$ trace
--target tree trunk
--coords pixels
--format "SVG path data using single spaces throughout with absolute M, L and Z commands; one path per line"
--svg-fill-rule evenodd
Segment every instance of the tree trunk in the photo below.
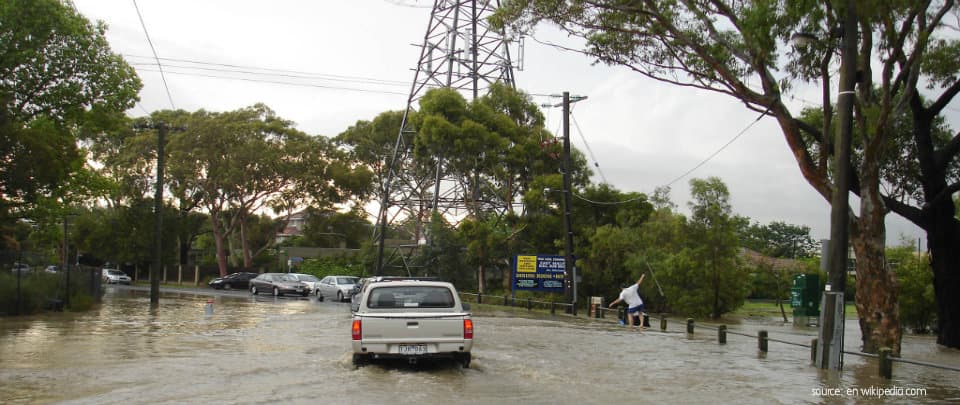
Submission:
M 937 309 L 937 343 L 952 348 L 960 348 L 960 319 L 957 314 L 960 309 L 960 265 L 960 228 L 954 218 L 955 211 L 951 201 L 932 208 L 927 228 L 928 246 L 931 252 L 931 264 L 933 271 L 933 280 Z
M 478 265 L 478 270 L 477 274 L 478 280 L 478 293 L 483 294 L 484 292 L 484 276 L 485 278 L 484 271 L 484 265 L 482 263 Z
M 886 237 L 884 220 L 886 211 L 879 193 L 877 170 L 871 170 L 868 163 L 862 171 L 860 218 L 856 226 L 851 227 L 852 241 L 857 260 L 856 265 L 856 305 L 862 337 L 862 351 L 868 353 L 878 353 L 880 348 L 889 347 L 895 356 L 899 356 L 901 347 L 902 329 L 900 322 L 898 302 L 899 287 L 892 271 L 889 270 L 885 260 L 885 241 Z
M 211 222 L 214 236 L 216 255 L 220 276 L 224 278 L 227 274 L 227 259 L 224 244 L 225 237 L 224 232 L 219 223 L 219 215 L 211 212 Z
M 247 223 L 246 218 L 241 218 L 240 227 L 240 241 L 242 254 L 243 266 L 246 271 L 252 268 L 252 258 L 250 250 L 249 243 L 247 239 Z
M 783 294 L 782 287 L 782 281 L 780 278 L 781 274 L 776 274 L 776 270 L 771 265 L 771 272 L 774 278 L 776 284 L 776 288 L 777 304 L 780 310 L 784 324 L 788 322 L 788 318 L 785 311 L 782 298 Z

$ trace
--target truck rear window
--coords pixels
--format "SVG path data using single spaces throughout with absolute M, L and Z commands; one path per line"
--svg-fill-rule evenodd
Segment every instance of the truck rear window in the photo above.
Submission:
M 384 286 L 375 288 L 370 292 L 367 307 L 372 308 L 451 308 L 455 305 L 452 293 L 449 288 L 437 286 Z

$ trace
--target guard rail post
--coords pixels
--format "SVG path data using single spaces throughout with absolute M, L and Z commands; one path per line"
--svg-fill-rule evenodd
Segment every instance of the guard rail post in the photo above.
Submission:
M 891 348 L 884 347 L 879 349 L 879 375 L 884 378 L 888 380 L 892 378 L 892 362 L 891 355 L 892 351 Z

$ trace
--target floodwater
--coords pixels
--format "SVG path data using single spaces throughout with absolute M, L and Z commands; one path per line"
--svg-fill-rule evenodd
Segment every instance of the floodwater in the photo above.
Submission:
M 244 291 L 209 295 L 209 290 L 162 293 L 160 307 L 151 310 L 147 291 L 109 286 L 101 308 L 87 313 L 0 319 L 0 404 L 255 403 L 412 404 L 478 403 L 485 404 L 736 403 L 740 404 L 851 403 L 960 403 L 960 372 L 895 363 L 892 381 L 878 378 L 876 360 L 847 355 L 843 373 L 821 371 L 809 365 L 809 349 L 770 341 L 769 353 L 758 353 L 756 339 L 730 334 L 726 345 L 717 344 L 715 331 L 700 326 L 692 337 L 686 335 L 684 324 L 672 320 L 667 333 L 659 332 L 659 322 L 641 334 L 607 320 L 528 314 L 522 309 L 474 309 L 476 338 L 471 369 L 464 369 L 454 362 L 375 364 L 357 369 L 351 365 L 349 304 L 300 298 L 249 297 Z M 808 344 L 816 330 L 782 325 L 774 321 L 746 319 L 728 330 L 755 335 L 758 329 L 768 330 L 771 338 Z M 960 367 L 960 352 L 935 346 L 932 338 L 906 338 L 904 357 Z M 847 321 L 847 350 L 855 351 L 860 338 L 855 321 Z M 213 315 L 204 315 L 207 299 L 214 299 Z

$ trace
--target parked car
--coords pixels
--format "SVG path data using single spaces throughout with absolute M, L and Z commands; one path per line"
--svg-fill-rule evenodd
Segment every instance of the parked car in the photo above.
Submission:
M 316 292 L 321 280 L 314 275 L 299 273 L 287 273 L 291 276 L 295 278 L 303 283 L 307 286 L 309 292 Z
M 303 296 L 308 296 L 310 292 L 306 285 L 287 273 L 265 273 L 257 276 L 250 281 L 250 293 L 257 296 L 260 292 L 269 292 L 276 296 L 281 296 L 285 294 L 297 294 Z
M 360 298 L 362 297 L 362 293 L 367 284 L 377 277 L 366 277 L 360 279 L 354 286 L 351 295 L 351 311 L 355 313 L 358 311 L 360 303 Z
M 470 366 L 474 332 L 474 327 L 468 304 L 462 303 L 454 286 L 448 282 L 413 280 L 392 280 L 370 281 L 363 290 L 359 308 L 353 315 L 352 328 L 352 338 L 353 364 L 360 366 L 372 360 L 398 358 L 413 362 L 425 358 L 451 358 L 459 362 L 466 368 Z
M 14 264 L 10 270 L 14 273 L 27 274 L 31 272 L 31 268 L 29 265 L 22 263 L 14 263 Z
M 334 298 L 338 301 L 342 301 L 349 300 L 354 293 L 354 287 L 360 281 L 359 277 L 351 276 L 327 276 L 320 281 L 315 290 L 318 300 L 322 301 L 325 297 Z
M 44 272 L 54 274 L 58 273 L 58 266 L 54 265 L 48 265 L 44 270 Z
M 248 289 L 250 285 L 250 280 L 258 276 L 258 273 L 246 272 L 237 272 L 229 274 L 224 277 L 211 280 L 208 284 L 211 288 L 228 290 L 233 289 Z
M 131 283 L 132 279 L 123 272 L 115 269 L 111 269 L 103 268 L 102 273 L 103 282 L 107 284 L 125 284 L 129 285 Z

